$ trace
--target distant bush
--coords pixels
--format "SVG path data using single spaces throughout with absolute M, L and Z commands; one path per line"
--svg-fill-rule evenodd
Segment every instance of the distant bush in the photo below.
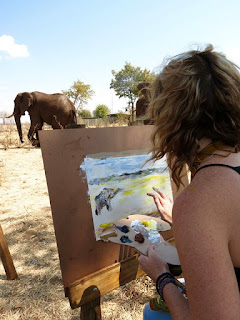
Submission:
M 110 110 L 109 109 L 106 105 L 102 104 L 100 104 L 100 106 L 99 104 L 93 112 L 94 116 L 98 118 L 103 118 L 110 114 Z
M 91 118 L 92 116 L 92 114 L 90 110 L 84 109 L 79 111 L 78 112 L 78 116 L 82 118 Z

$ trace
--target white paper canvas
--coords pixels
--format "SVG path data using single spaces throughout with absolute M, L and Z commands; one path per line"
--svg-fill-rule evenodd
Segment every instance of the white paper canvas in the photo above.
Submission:
M 145 164 L 146 160 L 150 158 L 150 154 L 139 154 L 139 151 L 123 156 L 122 152 L 113 156 L 110 154 L 87 156 L 80 168 L 85 171 L 88 184 L 89 194 L 96 239 L 100 239 L 99 235 L 105 224 L 124 218 L 132 214 L 153 214 L 157 212 L 153 199 L 146 194 L 154 191 L 151 189 L 155 186 L 172 198 L 171 187 L 169 173 L 166 169 L 166 162 L 164 158 L 153 163 L 152 161 Z

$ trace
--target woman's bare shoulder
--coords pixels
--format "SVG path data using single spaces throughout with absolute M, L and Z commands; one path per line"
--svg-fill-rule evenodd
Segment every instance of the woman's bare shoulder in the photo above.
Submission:
M 193 219 L 195 215 L 197 220 L 199 218 L 203 219 L 207 216 L 208 217 L 212 216 L 213 218 L 224 216 L 227 210 L 229 216 L 239 205 L 238 197 L 240 190 L 240 175 L 232 169 L 217 166 L 215 167 L 211 167 L 205 168 L 199 172 L 197 174 L 189 185 L 180 194 L 175 201 L 173 211 L 173 220 L 176 218 Z M 191 217 L 188 217 L 190 213 Z

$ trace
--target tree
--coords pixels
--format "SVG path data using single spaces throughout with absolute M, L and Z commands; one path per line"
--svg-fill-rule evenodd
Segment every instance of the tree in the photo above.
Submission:
M 155 74 L 146 69 L 143 70 L 139 67 L 133 67 L 130 63 L 126 62 L 123 68 L 118 72 L 112 70 L 112 74 L 115 78 L 111 80 L 110 88 L 115 90 L 116 94 L 120 98 L 124 97 L 124 98 L 128 99 L 128 104 L 130 111 L 132 119 L 132 124 L 134 119 L 134 104 L 136 100 L 141 94 L 137 87 L 138 84 L 144 82 L 153 82 Z
M 100 106 L 99 104 L 93 112 L 94 116 L 98 118 L 103 118 L 107 116 L 107 115 L 111 113 L 110 112 L 109 108 L 106 105 L 102 104 L 100 104 Z
M 92 90 L 90 85 L 86 84 L 79 80 L 78 80 L 73 83 L 69 90 L 62 90 L 63 95 L 64 94 L 71 99 L 74 104 L 77 111 L 80 111 L 87 102 L 90 98 L 91 99 L 94 94 L 94 91 Z
M 92 117 L 92 115 L 91 111 L 87 110 L 88 109 L 83 109 L 79 111 L 78 112 L 78 116 L 82 118 L 88 118 Z

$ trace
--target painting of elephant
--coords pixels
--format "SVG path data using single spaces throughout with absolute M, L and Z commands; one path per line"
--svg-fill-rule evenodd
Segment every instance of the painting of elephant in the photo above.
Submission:
M 14 111 L 12 115 L 7 118 L 14 116 L 19 136 L 21 142 L 23 142 L 21 123 L 20 119 L 22 115 L 24 115 L 26 111 L 29 113 L 30 119 L 31 124 L 28 133 L 28 138 L 32 143 L 34 145 L 39 145 L 38 130 L 42 129 L 44 123 L 51 125 L 53 129 L 60 129 L 64 128 L 69 124 L 77 124 L 76 111 L 74 105 L 69 99 L 68 97 L 61 93 L 49 94 L 44 93 L 35 91 L 36 92 L 28 92 L 18 93 L 14 101 L 15 106 Z M 33 136 L 36 135 L 36 138 Z
M 96 208 L 95 213 L 96 215 L 100 215 L 101 213 L 102 208 L 106 206 L 107 210 L 110 211 L 112 210 L 111 201 L 111 200 L 118 192 L 122 190 L 123 189 L 117 188 L 119 189 L 115 190 L 111 188 L 104 188 L 103 191 L 99 192 L 101 193 L 95 197 Z
M 142 94 L 136 102 L 136 115 L 137 119 L 144 119 L 144 117 L 146 113 L 149 102 L 149 90 L 151 83 L 147 82 L 143 82 L 139 84 L 138 84 L 137 88 Z M 144 120 L 144 124 L 150 124 L 150 121 L 148 120 Z

